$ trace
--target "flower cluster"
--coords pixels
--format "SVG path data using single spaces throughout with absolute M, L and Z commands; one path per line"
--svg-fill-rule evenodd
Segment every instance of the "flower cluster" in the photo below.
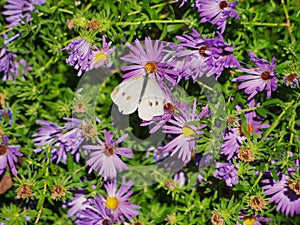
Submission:
M 81 38 L 74 40 L 68 45 L 61 50 L 66 50 L 69 52 L 69 56 L 66 62 L 75 68 L 78 72 L 77 76 L 81 76 L 83 72 L 93 69 L 97 68 L 102 67 L 108 64 L 110 55 L 114 52 L 115 46 L 110 49 L 112 42 L 106 42 L 105 36 L 102 36 L 102 49 L 95 45 L 91 45 L 87 39 Z
M 72 207 L 69 211 L 69 216 L 75 216 L 75 220 L 76 224 L 80 225 L 105 224 L 115 224 L 121 221 L 124 225 L 125 218 L 130 221 L 133 217 L 139 215 L 137 210 L 141 207 L 128 201 L 133 193 L 133 191 L 129 191 L 133 184 L 134 183 L 130 181 L 126 183 L 125 179 L 123 177 L 122 183 L 118 191 L 116 182 L 109 182 L 104 185 L 107 195 L 102 196 L 98 196 L 94 199 L 86 199 L 83 194 L 77 195 L 75 199 L 69 203 Z

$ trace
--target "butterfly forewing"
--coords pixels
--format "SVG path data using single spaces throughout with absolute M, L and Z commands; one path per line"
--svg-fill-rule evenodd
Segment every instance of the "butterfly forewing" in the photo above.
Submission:
M 146 77 L 147 80 L 144 92 L 141 98 L 141 101 L 139 106 L 138 107 L 138 114 L 140 118 L 147 121 L 152 119 L 155 116 L 159 116 L 163 114 L 164 114 L 164 105 L 166 101 L 165 95 L 163 92 L 155 79 L 150 77 Z
M 127 115 L 132 113 L 135 112 L 139 105 L 140 101 L 140 97 L 142 90 L 145 76 L 136 76 L 138 77 L 133 77 L 128 79 L 124 81 L 120 84 L 112 91 L 111 96 L 113 102 L 117 105 L 119 110 L 122 114 Z

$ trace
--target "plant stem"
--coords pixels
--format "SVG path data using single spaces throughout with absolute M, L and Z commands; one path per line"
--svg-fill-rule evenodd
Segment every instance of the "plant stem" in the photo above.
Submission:
M 294 100 L 292 101 L 288 103 L 287 103 L 285 108 L 282 112 L 276 119 L 269 129 L 267 130 L 262 139 L 261 142 L 264 142 L 270 133 L 276 128 L 280 121 L 283 116 L 289 108 L 293 105 L 294 101 Z
M 125 26 L 138 25 L 154 23 L 160 23 L 164 24 L 173 23 L 185 23 L 189 24 L 191 22 L 188 20 L 150 20 L 148 21 L 131 22 L 116 22 L 115 25 L 118 26 Z
M 269 23 L 257 22 L 253 22 L 241 21 L 241 24 L 244 25 L 249 25 L 260 26 L 264 26 L 275 27 L 280 26 L 284 27 L 289 26 L 285 23 Z

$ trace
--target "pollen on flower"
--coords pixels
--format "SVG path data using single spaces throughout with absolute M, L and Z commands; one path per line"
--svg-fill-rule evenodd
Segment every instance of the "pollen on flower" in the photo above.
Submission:
M 66 194 L 66 189 L 60 185 L 54 185 L 51 191 L 51 199 L 54 199 L 64 197 Z
M 5 155 L 7 154 L 9 149 L 7 145 L 4 144 L 0 144 L 0 156 Z
M 108 197 L 106 200 L 105 204 L 107 208 L 112 209 L 110 210 L 114 210 L 118 207 L 119 203 L 117 198 L 115 197 Z
M 230 5 L 228 3 L 227 1 L 221 1 L 219 4 L 220 9 L 222 9 L 222 10 Z
M 300 179 L 299 179 L 295 182 L 289 182 L 288 185 L 290 189 L 294 191 L 296 195 L 300 195 Z
M 94 62 L 98 62 L 99 60 L 106 61 L 108 58 L 107 54 L 104 53 L 104 52 L 100 52 L 96 54 L 94 58 Z
M 207 50 L 208 50 L 210 49 L 206 46 L 201 46 L 199 49 L 199 55 L 204 57 L 208 57 L 208 55 L 204 52 Z
M 26 184 L 22 184 L 17 190 L 17 199 L 21 199 L 20 198 L 24 199 L 28 197 L 32 197 L 34 195 L 32 190 L 31 190 L 30 186 Z
M 169 103 L 164 104 L 164 108 L 165 110 L 174 111 L 175 108 L 173 104 L 168 102 Z
M 260 197 L 256 196 L 252 196 L 251 195 L 249 204 L 252 209 L 256 211 L 261 211 L 262 209 L 266 207 L 266 203 L 264 199 Z
M 94 129 L 92 125 L 88 124 L 86 124 L 82 126 L 82 131 L 83 135 L 87 138 L 91 138 L 95 136 L 97 134 L 95 129 Z
M 261 78 L 264 80 L 268 80 L 272 77 L 271 76 L 269 71 L 265 71 L 261 73 Z
M 186 137 L 189 137 L 195 134 L 195 131 L 191 128 L 188 126 L 183 126 L 182 130 L 182 134 Z
M 243 221 L 245 225 L 253 225 L 256 221 L 255 217 L 249 216 L 244 216 Z
M 115 151 L 113 147 L 109 145 L 105 144 L 105 153 L 103 153 L 107 156 L 111 156 L 115 154 Z
M 147 72 L 150 73 L 155 73 L 156 72 L 158 68 L 155 62 L 148 62 L 144 67 Z

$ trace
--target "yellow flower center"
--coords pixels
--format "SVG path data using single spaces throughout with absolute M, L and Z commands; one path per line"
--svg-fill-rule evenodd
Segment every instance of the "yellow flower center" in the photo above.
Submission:
M 94 62 L 98 62 L 100 60 L 104 61 L 108 59 L 106 58 L 108 58 L 106 54 L 102 52 L 100 52 L 96 54 L 94 58 Z
M 255 223 L 256 219 L 254 217 L 250 216 L 245 216 L 243 219 L 244 224 L 247 225 L 253 225 Z
M 107 208 L 112 209 L 110 210 L 115 210 L 118 206 L 119 205 L 118 200 L 116 197 L 109 197 L 106 199 L 106 203 L 105 203 Z
M 155 62 L 150 62 L 148 63 L 144 66 L 145 70 L 149 73 L 155 73 L 156 72 L 158 68 Z
M 191 128 L 187 126 L 184 126 L 182 129 L 182 133 L 185 137 L 189 137 L 195 134 L 195 131 Z

